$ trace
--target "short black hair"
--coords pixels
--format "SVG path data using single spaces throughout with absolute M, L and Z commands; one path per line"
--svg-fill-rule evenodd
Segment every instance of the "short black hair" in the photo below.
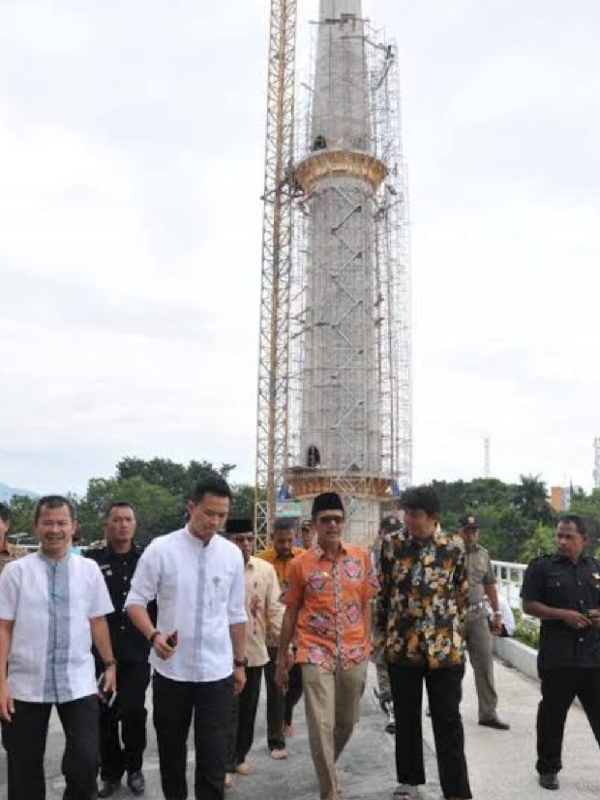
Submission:
M 232 491 L 229 485 L 225 479 L 219 476 L 211 476 L 201 480 L 193 487 L 188 499 L 195 503 L 200 503 L 206 494 L 211 494 L 220 497 L 226 497 L 232 500 Z
M 9 506 L 5 504 L 0 502 L 0 518 L 6 524 L 10 523 L 11 519 L 11 512 Z
M 59 495 L 47 495 L 42 497 L 37 501 L 34 512 L 34 524 L 38 522 L 40 516 L 43 508 L 48 508 L 53 509 L 60 508 L 64 506 L 68 507 L 70 517 L 72 522 L 75 523 L 77 518 L 75 506 L 69 498 Z
M 114 508 L 129 508 L 135 514 L 136 512 L 134 507 L 129 501 L 119 500 L 110 503 L 103 515 L 103 520 L 107 520 L 111 513 Z
M 582 536 L 587 536 L 587 525 L 585 519 L 580 515 L 573 513 L 567 513 L 559 516 L 557 521 L 557 525 L 562 522 L 565 523 L 570 523 L 574 524 L 576 528 L 578 533 Z
M 417 510 L 422 510 L 430 516 L 441 513 L 441 504 L 439 498 L 432 486 L 423 485 L 408 488 L 403 492 L 400 501 L 400 505 L 402 509 Z

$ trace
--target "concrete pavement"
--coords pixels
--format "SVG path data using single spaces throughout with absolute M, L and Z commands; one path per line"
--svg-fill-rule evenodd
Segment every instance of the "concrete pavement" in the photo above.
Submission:
M 477 705 L 473 676 L 469 669 L 465 678 L 463 712 L 471 786 L 475 800 L 498 800 L 515 797 L 522 800 L 554 797 L 561 800 L 596 800 L 600 795 L 600 760 L 598 748 L 583 712 L 574 706 L 570 711 L 565 734 L 564 769 L 560 775 L 561 791 L 552 794 L 538 786 L 535 770 L 535 716 L 539 695 L 538 684 L 514 670 L 497 663 L 496 674 L 500 700 L 500 715 L 512 724 L 511 732 L 501 732 L 480 727 L 477 723 Z M 255 773 L 247 778 L 236 777 L 236 786 L 227 793 L 228 800 L 316 800 L 318 792 L 309 753 L 302 702 L 296 711 L 296 734 L 289 744 L 291 755 L 287 761 L 273 763 L 266 748 L 264 704 L 259 710 L 255 743 L 250 759 L 255 767 Z M 375 674 L 372 669 L 363 702 L 361 722 L 339 764 L 343 800 L 384 800 L 389 797 L 395 784 L 393 766 L 393 738 L 384 732 L 385 719 L 371 693 Z M 47 751 L 47 800 L 60 800 L 64 784 L 60 771 L 63 737 L 54 713 Z M 430 721 L 425 719 L 424 726 L 428 784 L 420 789 L 419 796 L 422 800 L 438 800 L 441 796 L 438 785 Z M 148 787 L 145 797 L 149 800 L 161 800 L 157 753 L 153 726 L 148 724 L 149 744 L 144 767 Z M 4 758 L 0 758 L 0 798 L 6 798 L 6 766 Z M 193 797 L 193 750 L 189 752 L 190 797 Z M 114 796 L 118 800 L 132 796 L 123 786 Z

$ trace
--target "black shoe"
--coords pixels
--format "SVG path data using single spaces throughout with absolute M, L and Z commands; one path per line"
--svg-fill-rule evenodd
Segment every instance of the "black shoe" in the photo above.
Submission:
M 492 728 L 498 730 L 510 730 L 510 724 L 506 723 L 496 717 L 486 720 L 480 720 L 478 725 Z
M 104 779 L 100 781 L 98 789 L 98 798 L 107 798 L 112 796 L 116 790 L 120 787 L 121 781 L 119 780 L 104 780 Z
M 135 771 L 128 774 L 127 783 L 128 787 L 134 795 L 142 795 L 145 791 L 145 780 L 142 771 Z
M 390 721 L 385 727 L 385 732 L 389 733 L 390 734 L 395 734 L 396 728 L 395 723 L 394 721 Z
M 558 778 L 556 773 L 539 773 L 539 784 L 544 788 L 550 790 L 559 790 L 559 783 Z

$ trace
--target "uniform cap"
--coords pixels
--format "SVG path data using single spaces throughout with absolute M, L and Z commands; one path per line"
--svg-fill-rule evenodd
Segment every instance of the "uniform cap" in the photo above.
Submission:
M 470 514 L 462 517 L 459 521 L 459 526 L 464 529 L 478 529 L 479 527 L 478 520 L 474 515 Z
M 402 521 L 398 516 L 394 515 L 384 517 L 381 521 L 380 526 L 380 530 L 383 532 L 392 532 L 400 530 L 402 527 Z

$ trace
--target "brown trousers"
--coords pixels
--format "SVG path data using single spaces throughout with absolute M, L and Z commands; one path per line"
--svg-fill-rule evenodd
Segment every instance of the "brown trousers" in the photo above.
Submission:
M 335 764 L 352 734 L 355 725 L 359 719 L 360 701 L 366 682 L 368 660 L 349 669 L 332 672 L 318 666 L 306 664 L 302 664 L 302 672 L 308 733 L 311 752 L 319 784 L 321 800 L 337 800 L 338 796 Z
M 474 674 L 478 699 L 480 721 L 488 720 L 496 718 L 498 700 L 494 682 L 493 655 L 493 640 L 487 617 L 483 615 L 469 615 L 467 617 L 465 638 L 470 661 Z

